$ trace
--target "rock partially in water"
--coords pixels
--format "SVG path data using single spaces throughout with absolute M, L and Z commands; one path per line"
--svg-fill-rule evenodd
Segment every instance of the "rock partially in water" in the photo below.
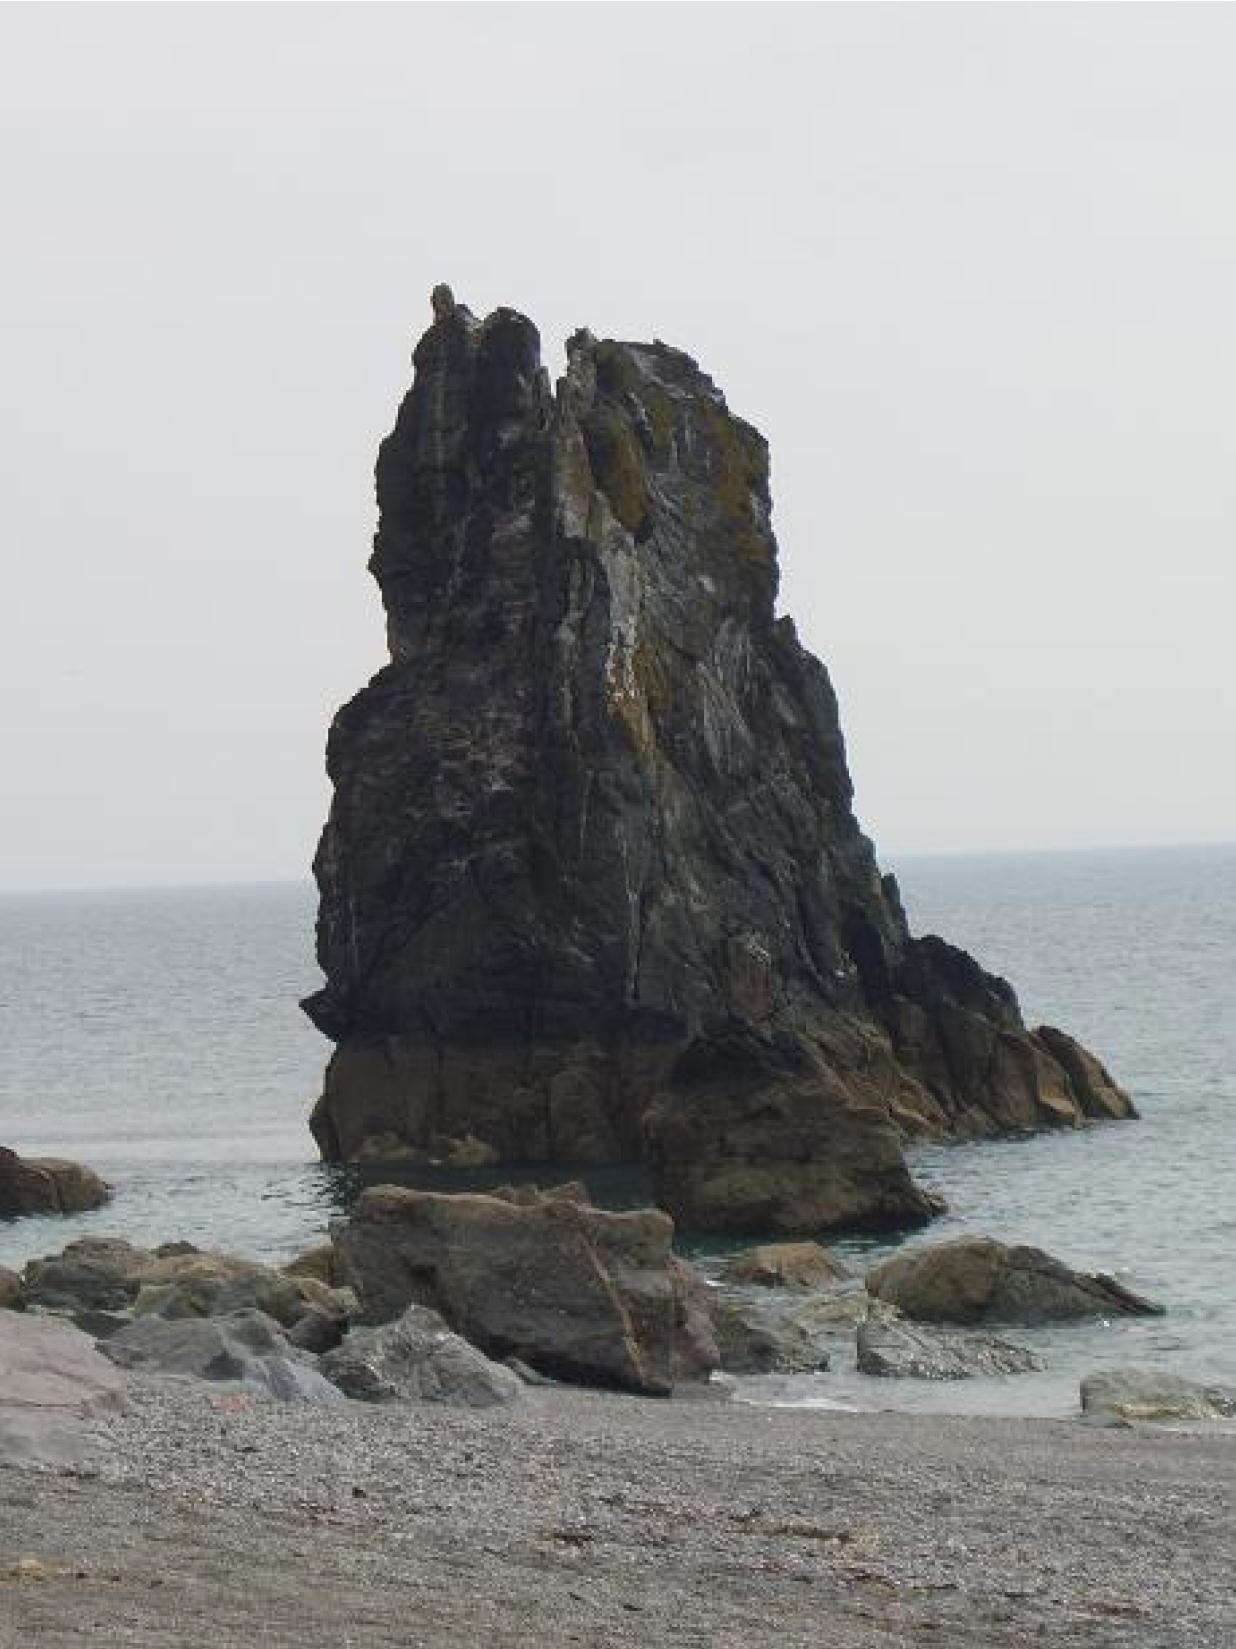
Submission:
M 852 1272 L 839 1258 L 820 1245 L 812 1242 L 766 1244 L 729 1256 L 722 1267 L 721 1276 L 726 1283 L 749 1283 L 769 1288 L 815 1288 L 851 1279 Z
M 1162 1315 L 1165 1308 L 1138 1295 L 1108 1275 L 1079 1273 L 1036 1247 L 1006 1245 L 988 1237 L 976 1236 L 921 1246 L 896 1255 L 869 1273 L 865 1282 L 869 1293 L 919 1321 L 967 1324 L 990 1322 L 1029 1323 L 1122 1315 Z
M 713 1290 L 710 1306 L 723 1370 L 736 1374 L 801 1373 L 827 1369 L 840 1342 L 851 1338 L 855 1325 L 870 1309 L 870 1300 L 861 1288 L 848 1288 L 824 1293 L 780 1292 L 764 1289 L 727 1287 Z
M 389 1321 L 415 1302 L 435 1308 L 453 1329 L 496 1360 L 514 1356 L 543 1373 L 566 1380 L 665 1395 L 672 1389 L 676 1346 L 685 1314 L 681 1282 L 671 1263 L 672 1221 L 655 1209 L 614 1214 L 551 1195 L 525 1206 L 483 1195 L 449 1195 L 380 1186 L 362 1193 L 350 1218 L 333 1229 L 338 1271 L 357 1291 L 366 1323 Z
M 0 1309 L 17 1311 L 24 1309 L 25 1303 L 23 1295 L 22 1280 L 18 1274 L 0 1265 Z
M 369 1402 L 408 1400 L 476 1408 L 508 1404 L 522 1396 L 522 1382 L 515 1371 L 484 1356 L 477 1348 L 449 1329 L 439 1314 L 423 1305 L 410 1305 L 400 1318 L 382 1326 L 353 1328 L 339 1346 L 321 1359 L 321 1372 L 348 1397 Z
M 153 1316 L 138 1318 L 99 1344 L 104 1356 L 121 1368 L 187 1376 L 213 1382 L 225 1382 L 265 1393 L 281 1401 L 321 1405 L 342 1401 L 342 1393 L 319 1372 L 312 1357 L 292 1347 L 274 1319 L 257 1310 L 240 1310 L 224 1316 L 169 1319 Z
M 918 1326 L 884 1315 L 872 1315 L 856 1327 L 857 1366 L 860 1373 L 878 1377 L 947 1380 L 1026 1373 L 1043 1369 L 1043 1361 L 1031 1350 L 992 1336 L 957 1334 Z
M 897 891 L 856 822 L 837 705 L 827 673 L 774 610 L 778 578 L 766 444 L 690 357 L 663 344 L 570 339 L 566 377 L 551 390 L 532 323 L 508 308 L 481 319 L 438 292 L 432 325 L 415 349 L 415 381 L 377 458 L 379 521 L 371 564 L 386 610 L 390 661 L 334 719 L 326 757 L 335 797 L 314 865 L 321 895 L 317 951 L 327 982 L 305 1007 L 336 1046 L 312 1128 L 326 1159 L 429 1155 L 443 1138 L 514 1162 L 647 1163 L 659 1202 L 684 1227 L 810 1235 L 835 1226 L 893 1227 L 929 1220 L 937 1206 L 912 1180 L 901 1154 L 904 1140 L 1065 1126 L 1133 1110 L 1098 1062 L 1060 1032 L 1027 1029 L 1010 986 L 937 937 L 911 937 Z
M 111 1199 L 111 1189 L 101 1177 L 87 1166 L 60 1158 L 22 1158 L 10 1149 L 0 1146 L 0 1216 L 10 1217 L 32 1214 L 68 1214 L 91 1210 L 104 1205 Z
M 1236 1418 L 1236 1390 L 1153 1370 L 1124 1368 L 1097 1372 L 1083 1377 L 1080 1384 L 1080 1397 L 1083 1414 L 1095 1418 L 1109 1418 L 1130 1421 L 1186 1421 Z

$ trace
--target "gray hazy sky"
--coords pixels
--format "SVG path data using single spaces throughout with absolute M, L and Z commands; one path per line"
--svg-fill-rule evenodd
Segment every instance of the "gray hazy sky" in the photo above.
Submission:
M 1233 532 L 1236 527 L 1236 10 L 1229 6 L 246 7 L 0 7 L 1 434 L 3 885 L 297 876 L 306 868 L 327 803 L 321 751 L 330 714 L 384 659 L 378 603 L 367 575 L 375 443 L 390 424 L 438 279 L 479 312 L 507 302 L 536 319 L 554 372 L 569 331 L 664 339 L 691 351 L 770 441 L 785 607 L 834 672 L 862 819 L 883 852 L 1236 839 Z

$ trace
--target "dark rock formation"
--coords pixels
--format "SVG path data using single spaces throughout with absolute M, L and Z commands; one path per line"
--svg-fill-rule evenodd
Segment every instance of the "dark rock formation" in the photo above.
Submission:
M 1108 1275 L 1080 1273 L 1035 1246 L 1009 1246 L 987 1237 L 975 1236 L 922 1246 L 896 1255 L 872 1271 L 865 1280 L 870 1294 L 918 1321 L 968 1324 L 990 1322 L 1034 1323 L 1099 1316 L 1162 1315 L 1165 1308 L 1136 1294 Z
M 0 1216 L 17 1216 L 29 1214 L 66 1214 L 90 1210 L 104 1205 L 111 1197 L 110 1188 L 92 1169 L 71 1161 L 55 1158 L 22 1158 L 8 1148 L 0 1147 Z
M 1130 1114 L 1129 1102 L 1098 1063 L 1061 1032 L 1026 1030 L 1011 988 L 940 938 L 911 938 L 892 877 L 883 876 L 855 818 L 836 703 L 826 671 L 774 610 L 778 577 L 765 444 L 689 357 L 664 345 L 571 339 L 566 377 L 552 391 L 531 322 L 505 308 L 480 321 L 439 287 L 433 324 L 415 350 L 415 381 L 377 458 L 379 522 L 371 565 L 387 609 L 390 662 L 334 720 L 327 751 L 335 798 L 314 866 L 321 893 L 317 948 L 327 983 L 305 1008 L 336 1045 L 312 1128 L 326 1159 L 355 1159 L 375 1140 L 416 1155 L 439 1141 L 477 1140 L 509 1161 L 648 1162 L 659 1201 L 686 1225 L 794 1233 L 844 1225 L 891 1226 L 930 1218 L 932 1201 L 913 1184 L 900 1153 L 906 1138 L 981 1135 Z

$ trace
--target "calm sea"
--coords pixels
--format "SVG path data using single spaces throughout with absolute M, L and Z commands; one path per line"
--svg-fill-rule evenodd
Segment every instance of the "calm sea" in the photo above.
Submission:
M 751 1384 L 749 1396 L 778 1401 L 1059 1414 L 1074 1405 L 1079 1371 L 1131 1361 L 1236 1384 L 1236 846 L 1221 848 L 902 860 L 896 867 L 915 931 L 939 931 L 1015 982 L 1028 1020 L 1058 1023 L 1089 1043 L 1133 1092 L 1143 1120 L 1075 1133 L 915 1151 L 916 1172 L 946 1195 L 952 1209 L 929 1237 L 972 1231 L 1038 1244 L 1074 1264 L 1113 1272 L 1169 1305 L 1167 1318 L 1022 1333 L 1050 1360 L 1046 1375 L 938 1386 L 864 1380 L 843 1362 L 827 1375 Z M 25 1153 L 62 1154 L 95 1165 L 117 1189 L 110 1208 L 70 1219 L 0 1222 L 0 1263 L 15 1266 L 84 1232 L 120 1232 L 142 1243 L 176 1239 L 278 1259 L 318 1239 L 354 1188 L 347 1175 L 318 1166 L 305 1124 L 328 1049 L 295 1005 L 319 981 L 312 957 L 313 889 L 298 885 L 3 896 L 0 900 L 0 1141 Z M 863 1261 L 890 1245 L 841 1245 Z

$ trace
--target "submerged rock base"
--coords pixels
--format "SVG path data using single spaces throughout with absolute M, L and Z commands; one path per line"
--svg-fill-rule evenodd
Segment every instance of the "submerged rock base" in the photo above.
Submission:
M 565 378 L 552 390 L 531 321 L 505 308 L 480 321 L 439 288 L 434 323 L 415 349 L 415 381 L 377 458 L 378 527 L 371 564 L 387 612 L 390 661 L 334 719 L 327 752 L 335 797 L 314 865 L 321 894 L 317 949 L 327 982 L 305 1008 L 337 1046 L 312 1126 L 326 1159 L 432 1152 L 443 1139 L 521 1162 L 648 1163 L 659 1201 L 683 1227 L 792 1232 L 924 1222 L 935 1210 L 901 1159 L 906 1139 L 977 1136 L 1132 1115 L 1131 1104 L 1098 1061 L 1061 1031 L 1025 1027 L 1012 988 L 938 937 L 912 938 L 897 893 L 855 820 L 837 705 L 827 673 L 775 611 L 778 554 L 770 523 L 769 449 L 689 356 L 666 346 L 571 338 Z

